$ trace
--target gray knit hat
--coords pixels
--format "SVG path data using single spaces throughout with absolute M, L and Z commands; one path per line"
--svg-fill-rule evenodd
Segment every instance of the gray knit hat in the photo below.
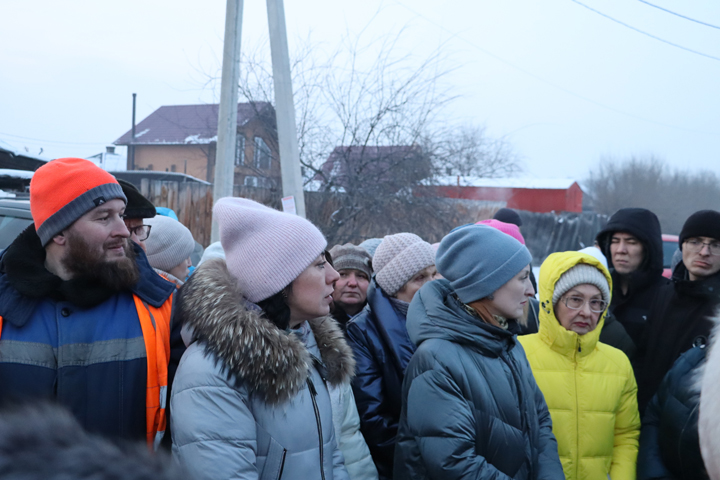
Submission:
M 495 228 L 485 225 L 466 225 L 456 228 L 443 238 L 437 252 L 437 264 L 438 272 L 449 281 L 451 286 L 462 302 L 468 303 L 485 298 L 501 287 L 530 264 L 532 257 L 526 247 L 513 237 Z
M 431 245 L 413 233 L 401 233 L 385 236 L 375 252 L 373 259 L 373 266 L 377 283 L 388 295 L 393 296 L 416 274 L 425 268 L 435 264 L 435 252 Z
M 152 218 L 145 219 L 144 223 L 151 226 L 151 234 L 145 242 L 147 250 L 147 255 L 150 265 L 154 268 L 167 272 L 171 270 L 190 257 L 194 250 L 195 244 L 193 237 L 189 229 L 177 221 L 169 217 L 158 215 Z
M 607 279 L 603 273 L 597 267 L 587 264 L 579 263 L 563 273 L 555 284 L 552 299 L 553 306 L 557 303 L 564 294 L 577 285 L 586 284 L 594 285 L 600 290 L 603 301 L 609 304 L 610 300 L 610 291 Z
M 339 271 L 349 269 L 357 270 L 366 274 L 368 279 L 372 276 L 371 257 L 369 253 L 363 248 L 354 245 L 349 242 L 344 245 L 336 245 L 329 251 L 335 270 Z

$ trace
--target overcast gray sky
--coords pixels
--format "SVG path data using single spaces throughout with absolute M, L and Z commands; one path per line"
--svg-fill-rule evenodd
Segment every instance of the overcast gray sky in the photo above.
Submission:
M 521 156 L 528 176 L 584 178 L 603 156 L 656 155 L 679 169 L 711 169 L 720 175 L 720 95 L 720 29 L 683 19 L 637 0 L 579 0 L 586 5 L 631 26 L 698 53 L 683 50 L 637 32 L 569 0 L 461 0 L 441 2 L 426 0 L 367 0 L 360 2 L 329 0 L 285 0 L 290 52 L 300 39 L 308 37 L 329 45 L 366 27 L 370 36 L 407 27 L 400 47 L 420 59 L 441 45 L 455 69 L 446 79 L 458 97 L 448 110 L 459 122 L 484 124 L 492 136 L 506 136 Z M 45 0 L 4 0 L 0 5 L 0 139 L 36 155 L 43 147 L 43 157 L 88 156 L 99 152 L 131 127 L 131 93 L 138 93 L 138 122 L 162 105 L 216 102 L 219 85 L 205 85 L 205 74 L 219 71 L 226 2 L 128 0 L 117 2 Z M 647 0 L 654 5 L 720 27 L 720 1 L 693 1 Z M 243 44 L 257 44 L 268 31 L 264 1 L 245 2 Z

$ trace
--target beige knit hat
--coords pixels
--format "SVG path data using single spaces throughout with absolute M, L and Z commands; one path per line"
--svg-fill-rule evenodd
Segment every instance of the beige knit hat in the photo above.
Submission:
M 376 273 L 375 278 L 377 283 L 388 295 L 393 296 L 416 274 L 425 268 L 435 264 L 435 252 L 431 245 L 413 233 L 400 233 L 392 235 L 385 236 L 373 256 L 373 267 Z
M 607 279 L 603 273 L 597 267 L 587 264 L 579 263 L 574 266 L 563 273 L 555 284 L 552 301 L 555 306 L 563 295 L 577 285 L 586 284 L 595 285 L 600 291 L 603 299 L 608 305 L 610 301 L 610 291 Z
M 214 216 L 219 226 L 220 238 L 228 269 L 236 280 L 241 291 L 249 301 L 256 303 L 279 292 L 294 280 L 325 250 L 327 243 L 322 233 L 309 221 L 301 217 L 276 210 L 245 198 L 225 197 L 216 202 L 213 210 Z

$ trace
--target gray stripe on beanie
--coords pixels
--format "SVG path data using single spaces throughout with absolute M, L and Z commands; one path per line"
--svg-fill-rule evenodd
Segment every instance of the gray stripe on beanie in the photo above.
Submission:
M 127 199 L 122 190 L 122 187 L 116 183 L 108 183 L 93 188 L 80 195 L 65 205 L 52 215 L 38 228 L 37 233 L 40 238 L 43 247 L 56 235 L 71 225 L 86 213 L 102 204 L 114 199 L 120 199 L 127 204 Z M 64 188 L 60 184 L 57 188 Z
M 603 273 L 596 267 L 588 264 L 579 263 L 564 272 L 555 284 L 552 301 L 555 306 L 562 296 L 577 285 L 588 284 L 596 286 L 600 291 L 603 299 L 606 303 L 610 304 L 610 292 L 607 279 Z

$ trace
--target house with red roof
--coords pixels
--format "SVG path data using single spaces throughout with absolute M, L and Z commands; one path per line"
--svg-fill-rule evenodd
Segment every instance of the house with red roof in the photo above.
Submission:
M 555 211 L 582 212 L 583 191 L 575 180 L 564 178 L 559 179 L 537 178 L 490 178 L 455 176 L 441 176 L 426 182 L 424 186 L 416 191 L 417 194 L 449 198 L 501 202 L 508 208 L 533 212 L 545 213 Z
M 128 155 L 127 170 L 142 170 L 183 173 L 213 183 L 216 150 L 217 146 L 218 104 L 162 106 L 136 125 L 134 139 L 130 130 L 112 143 L 134 148 L 134 155 Z M 237 128 L 237 141 L 235 163 L 235 184 L 259 187 L 273 188 L 280 186 L 280 167 L 274 106 L 267 102 L 238 103 Z

